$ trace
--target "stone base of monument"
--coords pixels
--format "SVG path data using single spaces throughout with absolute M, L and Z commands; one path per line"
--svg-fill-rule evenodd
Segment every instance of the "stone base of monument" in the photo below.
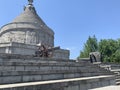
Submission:
M 87 90 L 91 89 L 95 90 L 93 88 L 103 87 L 106 86 L 113 85 L 115 84 L 114 77 L 115 76 L 110 76 L 106 75 L 108 76 L 98 76 L 90 77 L 78 78 L 68 79 L 54 80 L 46 81 L 34 82 L 22 83 L 12 84 L 4 85 L 0 85 L 0 90 Z M 102 90 L 104 89 L 99 89 Z M 107 90 L 106 88 L 105 90 Z
M 6 43 L 0 43 L 0 53 L 14 54 L 29 55 L 35 55 L 35 51 L 37 50 L 37 45 L 32 45 L 23 43 L 13 42 L 10 42 Z M 53 53 L 52 57 L 51 55 L 52 58 L 67 59 L 68 61 L 69 57 L 69 54 L 70 56 L 69 50 L 61 49 L 57 50 L 54 50 Z
M 94 88 L 111 85 L 115 85 L 115 77 L 114 77 L 112 72 L 109 71 L 92 64 L 88 62 L 77 62 L 74 60 L 55 58 L 48 58 L 34 57 L 30 55 L 11 54 L 0 54 L 0 84 L 3 86 L 0 86 L 0 88 L 5 85 L 5 86 L 9 86 L 10 85 L 7 84 L 11 84 L 9 89 L 5 89 L 3 90 L 73 90 L 73 89 L 74 88 L 78 88 L 74 90 L 86 90 L 84 89 L 79 88 L 80 85 L 83 85 L 83 87 L 96 87 Z M 60 86 L 60 88 L 58 89 L 58 88 L 56 89 L 56 86 Z M 33 86 L 31 83 L 29 82 L 33 82 Z M 24 85 L 19 83 L 25 83 Z M 41 89 L 38 89 L 36 88 L 40 88 Z M 38 84 L 35 83 L 39 82 L 38 83 Z M 61 88 L 62 86 L 62 89 L 59 89 Z M 10 89 L 10 88 L 14 88 L 12 89 Z M 17 83 L 18 83 L 20 84 L 16 84 Z M 15 86 L 17 85 L 17 87 Z M 69 88 L 73 88 L 71 89 Z M 49 82 L 50 81 L 52 82 Z M 72 85 L 74 86 L 71 86 Z M 11 87 L 12 86 L 14 87 Z M 19 87 L 20 86 L 22 87 Z M 50 89 L 51 88 L 53 89 Z

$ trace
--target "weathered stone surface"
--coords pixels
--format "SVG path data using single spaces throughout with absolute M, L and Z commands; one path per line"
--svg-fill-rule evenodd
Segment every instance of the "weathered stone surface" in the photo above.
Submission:
M 64 90 L 80 90 L 79 85 L 75 85 L 77 86 L 73 86 L 65 87 Z M 81 88 L 81 90 L 82 90 L 82 89 Z
M 8 42 L 6 43 L 0 43 L 0 53 L 16 54 L 25 55 L 29 55 L 34 56 L 35 54 L 35 52 L 37 49 L 38 48 L 36 44 L 28 44 L 22 43 L 18 42 L 20 43 L 16 42 Z M 59 49 L 61 50 L 55 50 L 53 53 L 52 57 L 50 58 L 64 59 L 68 60 L 70 55 L 69 50 Z
M 1 84 L 6 83 L 14 83 L 21 82 L 22 79 L 21 76 L 8 76 L 4 77 L 0 77 L 0 83 L 3 83 Z
M 24 8 L 24 12 L 19 15 L 19 16 L 14 19 L 12 23 L 7 24 L 2 27 L 0 31 L 0 53 L 6 53 L 15 54 L 30 55 L 34 55 L 36 50 L 38 49 L 37 45 L 41 43 L 41 44 L 46 46 L 47 47 L 54 47 L 54 34 L 53 30 L 49 28 L 37 14 L 35 9 L 33 5 L 31 4 L 30 6 L 29 4 Z M 59 49 L 61 50 L 55 50 L 52 56 L 54 58 L 60 58 L 69 59 L 70 54 L 69 51 L 70 50 Z
M 29 75 L 27 76 L 23 76 L 22 79 L 23 82 L 30 81 L 38 81 L 42 80 L 41 77 L 41 75 Z
M 54 45 L 54 34 L 53 30 L 50 29 L 42 20 L 37 14 L 35 9 L 33 5 L 27 5 L 23 13 L 14 20 L 13 22 L 3 26 L 0 31 L 0 44 L 1 42 L 0 48 L 0 52 L 2 53 L 6 53 L 23 54 L 30 55 L 34 54 L 34 53 L 36 49 L 34 45 L 41 43 L 48 46 L 53 47 Z M 59 58 L 63 57 L 65 58 L 69 58 L 69 51 L 67 50 L 61 50 L 63 49 L 55 51 L 54 55 L 54 58 Z M 13 43 L 14 42 L 16 43 Z
M 90 64 L 82 62 L 81 63 L 71 60 L 60 60 L 49 58 L 35 58 L 28 55 L 24 55 L 10 54 L 0 54 L 0 78 L 1 76 L 4 80 L 6 77 L 13 78 L 15 76 L 21 77 L 20 81 L 19 82 L 37 81 L 40 80 L 51 80 L 58 79 L 73 78 L 86 77 L 90 76 L 107 75 L 112 74 L 106 71 L 107 70 L 102 70 L 98 67 L 97 67 L 92 64 Z M 12 83 L 16 82 L 11 80 L 10 79 L 11 83 Z M 3 82 L 5 83 L 9 83 L 6 81 Z M 2 82 L 0 82 L 2 84 L 4 83 Z M 113 83 L 115 82 L 110 82 Z
M 104 77 L 105 78 L 107 78 L 105 81 L 108 81 L 108 83 L 110 78 L 110 80 L 114 77 L 112 76 L 95 76 L 97 77 L 92 77 L 78 78 L 70 79 L 54 80 L 48 81 L 34 82 L 24 83 L 14 84 L 4 85 L 0 85 L 0 90 L 21 90 L 19 89 L 24 90 L 87 90 L 91 89 L 95 90 L 92 88 L 98 87 L 102 87 L 102 82 L 104 82 Z M 107 83 L 106 86 L 110 85 L 114 85 L 115 83 L 113 84 Z M 99 80 L 99 79 L 103 81 L 98 82 L 95 82 L 98 80 Z M 96 83 L 94 87 L 93 83 Z M 96 78 L 97 80 L 95 80 Z M 114 79 L 113 80 L 114 82 Z M 99 83 L 101 84 L 98 84 Z
M 64 78 L 63 75 L 64 74 L 50 74 L 46 75 L 42 75 L 42 80 L 49 80 L 60 79 Z
M 70 74 L 64 74 L 64 78 L 70 78 L 74 77 L 74 73 Z

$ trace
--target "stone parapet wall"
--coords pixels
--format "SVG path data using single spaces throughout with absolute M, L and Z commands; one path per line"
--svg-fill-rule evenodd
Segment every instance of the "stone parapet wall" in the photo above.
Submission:
M 69 59 L 70 53 L 70 51 L 69 50 L 61 49 L 59 50 L 55 50 L 53 54 L 53 58 L 59 58 L 60 59 L 64 57 L 65 59 Z
M 0 48 L 0 53 L 4 53 L 15 54 L 28 55 L 34 55 L 35 53 L 36 48 L 37 49 L 35 45 L 31 45 L 27 44 L 27 45 L 23 43 L 9 42 L 7 43 L 1 43 Z
M 111 75 L 113 74 L 105 70 L 91 64 L 92 63 L 80 62 L 82 63 L 77 62 L 74 60 L 59 59 L 47 58 L 36 58 L 28 55 L 6 54 L 0 54 L 0 82 L 1 84 L 8 83 L 14 83 L 25 82 L 36 81 L 53 80 L 69 78 L 76 78 L 92 76 L 107 75 Z
M 47 81 L 35 82 L 23 83 L 4 85 L 0 85 L 0 90 L 86 90 L 95 88 L 102 87 L 110 85 L 115 85 L 115 83 L 114 76 L 98 76 L 94 77 L 88 77 L 82 78 L 66 79 L 57 80 Z
M 31 56 L 35 55 L 35 51 L 37 50 L 37 46 L 36 45 L 32 45 L 23 43 L 11 42 L 7 42 L 5 43 L 1 43 L 0 46 L 0 53 L 6 53 L 13 54 L 28 55 L 33 55 Z M 55 50 L 52 57 L 50 58 L 64 59 L 68 60 L 70 55 L 70 54 L 69 50 L 59 49 L 60 50 Z
M 120 69 L 120 63 L 111 63 L 107 62 L 109 63 L 101 63 L 101 65 L 109 65 L 113 71 L 115 69 Z

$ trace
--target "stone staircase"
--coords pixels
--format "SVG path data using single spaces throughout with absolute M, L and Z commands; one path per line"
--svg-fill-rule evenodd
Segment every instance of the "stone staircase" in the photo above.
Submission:
M 120 69 L 116 69 L 114 70 L 110 70 L 115 73 L 116 77 L 116 85 L 120 85 Z
M 120 85 L 120 64 L 108 63 L 104 63 L 99 62 L 95 63 L 92 63 L 95 65 L 100 66 L 98 67 L 103 68 L 109 71 L 113 72 L 116 77 L 115 76 L 116 80 L 116 85 Z
M 110 63 L 111 67 L 111 71 L 115 73 L 116 77 L 116 84 L 119 85 L 120 85 L 120 64 L 118 64 Z
M 0 84 L 6 84 L 17 83 L 30 82 L 37 81 L 54 80 L 67 79 L 74 78 L 87 77 L 103 75 L 109 75 L 113 74 L 111 72 L 99 67 L 94 65 L 90 63 L 82 62 L 77 62 L 74 60 L 62 60 L 47 58 L 37 58 L 30 56 L 11 55 L 7 54 L 9 55 L 0 54 Z

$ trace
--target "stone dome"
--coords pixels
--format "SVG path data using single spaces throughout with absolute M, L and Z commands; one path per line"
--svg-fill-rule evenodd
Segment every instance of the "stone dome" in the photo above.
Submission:
M 24 8 L 24 12 L 14 19 L 13 22 L 26 22 L 35 23 L 41 25 L 45 25 L 45 24 L 42 20 L 37 14 L 35 9 L 33 5 L 29 5 L 25 7 Z
M 42 43 L 49 46 L 54 46 L 54 34 L 53 30 L 50 29 L 37 14 L 35 9 L 32 3 L 29 3 L 25 8 L 24 6 L 24 10 L 23 13 L 22 13 L 13 20 L 12 23 L 7 24 L 2 27 L 0 31 L 0 43 L 11 42 L 11 41 L 14 42 L 29 44 L 35 45 L 39 43 Z

